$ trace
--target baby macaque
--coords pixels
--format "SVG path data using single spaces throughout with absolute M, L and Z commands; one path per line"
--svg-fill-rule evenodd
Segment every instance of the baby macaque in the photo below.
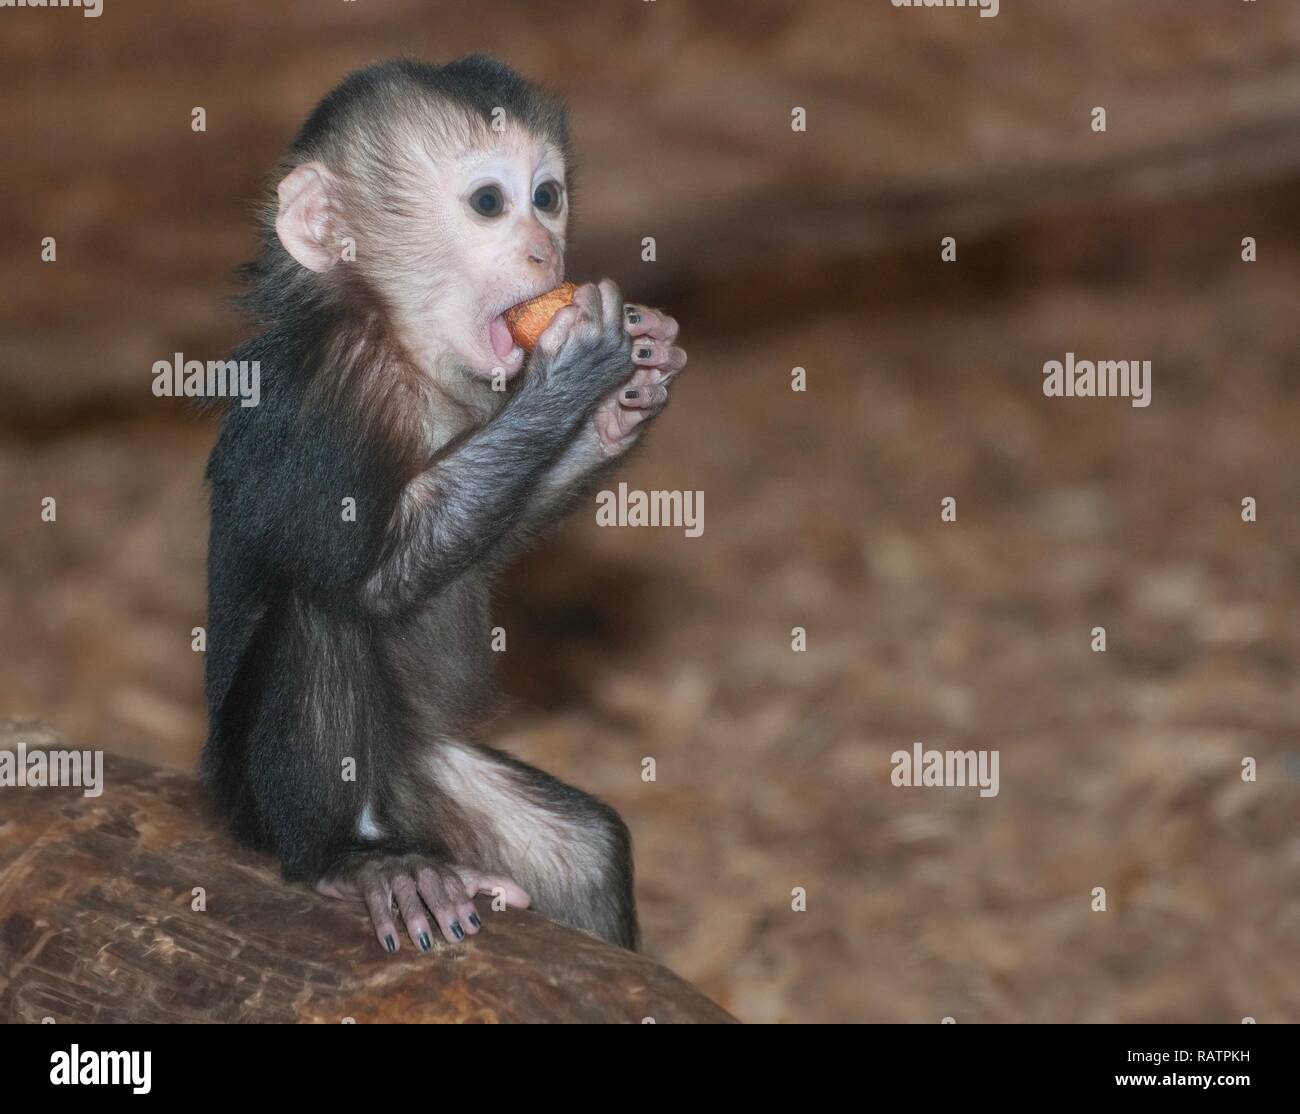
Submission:
M 578 286 L 527 354 L 506 326 L 505 313 L 562 282 L 569 206 L 569 137 L 563 105 L 497 61 L 477 55 L 440 67 L 403 60 L 353 73 L 315 108 L 279 168 L 245 302 L 262 329 L 235 357 L 261 362 L 261 405 L 228 408 L 206 473 L 211 487 L 207 693 L 210 727 L 202 765 L 211 795 L 241 841 L 279 857 L 285 875 L 331 896 L 365 902 L 381 946 L 398 951 L 401 925 L 417 949 L 432 950 L 434 931 L 453 943 L 482 930 L 474 895 L 488 892 L 631 949 L 638 945 L 630 832 L 611 807 L 476 738 L 494 699 L 489 609 L 492 576 L 598 482 L 664 407 L 670 383 L 686 362 L 672 317 L 624 301 L 612 281 Z

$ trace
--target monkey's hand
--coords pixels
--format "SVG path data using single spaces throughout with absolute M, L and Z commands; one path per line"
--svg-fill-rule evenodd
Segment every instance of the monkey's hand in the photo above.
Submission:
M 588 285 L 575 292 L 575 306 L 560 310 L 543 333 L 534 354 L 536 380 L 524 388 L 533 391 L 540 411 L 548 406 L 544 400 L 556 392 L 551 376 L 583 376 L 570 405 L 579 420 L 570 430 L 568 446 L 546 469 L 526 508 L 493 553 L 499 568 L 581 497 L 617 459 L 637 442 L 644 424 L 662 410 L 668 399 L 668 385 L 686 363 L 686 353 L 674 344 L 678 329 L 676 321 L 663 313 L 640 306 L 623 307 L 616 287 L 606 280 L 598 289 Z M 592 359 L 600 360 L 600 380 L 591 377 Z M 593 384 L 601 386 L 599 394 L 590 393 Z
M 449 865 L 435 856 L 413 854 L 393 855 L 378 852 L 353 856 L 316 883 L 316 889 L 324 895 L 345 900 L 359 900 L 366 903 L 378 941 L 390 954 L 399 950 L 399 934 L 394 917 L 394 904 L 414 945 L 423 952 L 433 950 L 429 916 L 433 918 L 446 941 L 453 944 L 478 933 L 482 926 L 471 898 L 479 893 L 490 894 L 511 906 L 526 908 L 531 903 L 528 895 L 510 879 L 486 875 L 466 867 Z
M 594 421 L 600 453 L 607 458 L 621 455 L 635 443 L 644 424 L 657 416 L 667 403 L 669 385 L 688 361 L 685 351 L 674 344 L 679 329 L 676 320 L 660 311 L 628 303 L 624 308 L 625 330 L 632 339 L 632 361 L 636 368 L 632 377 L 602 403 L 595 412 Z
M 535 391 L 563 397 L 583 414 L 590 413 L 600 401 L 626 380 L 632 366 L 631 339 L 624 327 L 624 307 L 618 287 L 606 278 L 598 285 L 586 284 L 576 289 L 573 304 L 559 310 L 539 338 L 530 367 L 530 387 Z

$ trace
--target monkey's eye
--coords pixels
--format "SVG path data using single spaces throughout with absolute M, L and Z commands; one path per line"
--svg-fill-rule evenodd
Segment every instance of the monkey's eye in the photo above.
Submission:
M 491 217 L 499 216 L 503 212 L 504 206 L 504 201 L 500 188 L 494 185 L 485 185 L 477 189 L 471 194 L 469 201 L 471 208 L 480 215 Z
M 536 187 L 533 197 L 533 203 L 535 207 L 544 212 L 553 214 L 559 211 L 562 201 L 562 188 L 556 181 L 549 180 Z

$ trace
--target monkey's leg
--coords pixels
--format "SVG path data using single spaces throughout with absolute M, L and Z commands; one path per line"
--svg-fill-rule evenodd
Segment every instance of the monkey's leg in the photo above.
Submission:
M 633 888 L 633 863 L 630 831 L 610 806 L 508 755 L 483 746 L 443 739 L 433 751 L 428 768 L 440 791 L 450 797 L 479 834 L 477 860 L 470 865 L 483 873 L 511 877 L 530 894 L 533 908 L 558 921 L 592 933 L 612 943 L 635 951 L 640 941 Z

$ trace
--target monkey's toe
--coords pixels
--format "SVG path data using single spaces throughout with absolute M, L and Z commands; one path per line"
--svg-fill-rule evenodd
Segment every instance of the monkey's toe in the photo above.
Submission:
M 432 937 L 430 925 L 414 878 L 404 873 L 395 876 L 392 880 L 392 892 L 408 934 L 413 943 L 420 951 L 427 952 L 432 949 Z
M 433 909 L 433 916 L 443 936 L 448 942 L 453 944 L 462 942 L 467 936 L 477 934 L 481 925 L 474 906 L 469 902 L 462 902 L 457 904 L 440 906 Z
M 396 953 L 400 947 L 398 930 L 393 916 L 391 891 L 379 879 L 365 881 L 361 888 L 361 896 L 368 909 L 376 936 L 380 944 L 388 953 Z

